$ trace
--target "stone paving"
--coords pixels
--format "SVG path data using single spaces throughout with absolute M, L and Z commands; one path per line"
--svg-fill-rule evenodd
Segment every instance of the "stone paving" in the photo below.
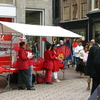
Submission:
M 60 83 L 55 83 L 52 85 L 40 84 L 36 84 L 35 86 L 36 90 L 35 91 L 31 90 L 18 90 L 16 89 L 11 91 L 5 92 L 0 94 L 0 100 L 88 100 L 88 99 L 90 92 L 91 91 L 86 90 L 86 80 L 84 79 L 73 79 L 69 80 L 65 80 Z
M 55 84 L 51 85 L 46 85 L 45 83 L 41 84 L 36 84 L 34 85 L 36 89 L 35 91 L 33 90 L 18 90 L 16 89 L 6 92 L 0 94 L 0 100 L 88 100 L 90 94 L 90 90 L 86 90 L 87 85 L 86 80 L 86 78 L 85 77 L 81 78 L 78 77 L 79 74 L 77 74 L 72 70 L 68 70 L 68 72 L 74 72 L 74 73 L 77 77 L 77 78 L 62 80 L 61 83 L 52 82 Z

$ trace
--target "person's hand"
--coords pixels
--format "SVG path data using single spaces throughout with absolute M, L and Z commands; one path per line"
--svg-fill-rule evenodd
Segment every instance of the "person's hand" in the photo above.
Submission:
M 27 58 L 30 59 L 34 56 L 30 56 L 30 57 Z
M 55 57 L 55 59 L 58 59 L 58 57 Z

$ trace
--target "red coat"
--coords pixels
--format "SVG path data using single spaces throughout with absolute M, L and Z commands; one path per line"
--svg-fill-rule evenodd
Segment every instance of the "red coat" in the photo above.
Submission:
M 54 63 L 53 72 L 55 72 L 59 71 L 59 66 L 58 59 L 53 59 L 53 65 Z M 58 56 L 57 50 L 55 53 L 54 50 L 51 50 L 52 55 L 55 55 L 57 58 Z
M 32 59 L 28 59 L 29 65 L 33 65 L 34 61 L 33 62 L 34 57 L 30 58 Z M 32 51 L 30 50 L 26 50 L 26 54 L 28 52 L 32 53 Z
M 47 69 L 53 69 L 54 65 L 53 64 L 53 60 L 55 57 L 55 55 L 52 55 L 50 50 L 46 50 L 44 53 L 44 68 Z
M 20 47 L 19 51 L 18 52 L 18 57 L 17 61 L 18 65 L 18 70 L 30 69 L 29 68 L 29 66 L 27 54 L 24 48 Z

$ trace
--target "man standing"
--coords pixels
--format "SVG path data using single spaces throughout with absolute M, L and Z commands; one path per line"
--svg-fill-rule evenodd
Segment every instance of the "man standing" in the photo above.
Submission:
M 98 36 L 96 40 L 96 44 L 94 44 L 91 48 L 89 52 L 89 54 L 86 67 L 86 73 L 85 74 L 89 76 L 91 76 L 91 78 L 93 78 L 92 82 L 92 86 L 91 95 L 100 83 L 100 36 Z
M 30 73 L 29 69 L 30 71 L 29 66 L 28 59 L 31 59 L 33 57 L 28 57 L 26 52 L 25 49 L 26 45 L 25 47 L 25 42 L 21 42 L 20 44 L 20 48 L 18 52 L 18 60 L 17 58 L 18 66 L 18 71 L 19 69 L 18 78 L 18 89 L 21 90 L 25 89 L 23 86 L 24 82 L 26 84 L 27 90 L 34 90 L 36 89 L 33 89 L 31 85 L 30 84 Z

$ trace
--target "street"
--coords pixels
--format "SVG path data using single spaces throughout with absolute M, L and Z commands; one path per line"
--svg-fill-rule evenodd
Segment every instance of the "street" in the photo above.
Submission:
M 61 79 L 61 82 L 60 83 L 52 82 L 55 84 L 51 85 L 46 85 L 45 83 L 41 84 L 36 84 L 34 85 L 36 90 L 35 91 L 33 90 L 20 90 L 16 89 L 17 85 L 16 84 L 14 85 L 11 84 L 11 87 L 13 87 L 11 91 L 4 92 L 0 94 L 0 100 L 88 100 L 90 94 L 90 90 L 86 90 L 87 86 L 87 84 L 85 76 L 82 77 L 84 78 L 80 78 L 79 75 L 79 73 L 77 73 L 73 70 L 71 68 L 67 68 L 65 74 L 65 78 L 67 79 L 63 80 L 62 73 L 60 70 L 59 75 L 59 79 Z M 4 83 L 3 85 L 0 84 L 3 88 Z

